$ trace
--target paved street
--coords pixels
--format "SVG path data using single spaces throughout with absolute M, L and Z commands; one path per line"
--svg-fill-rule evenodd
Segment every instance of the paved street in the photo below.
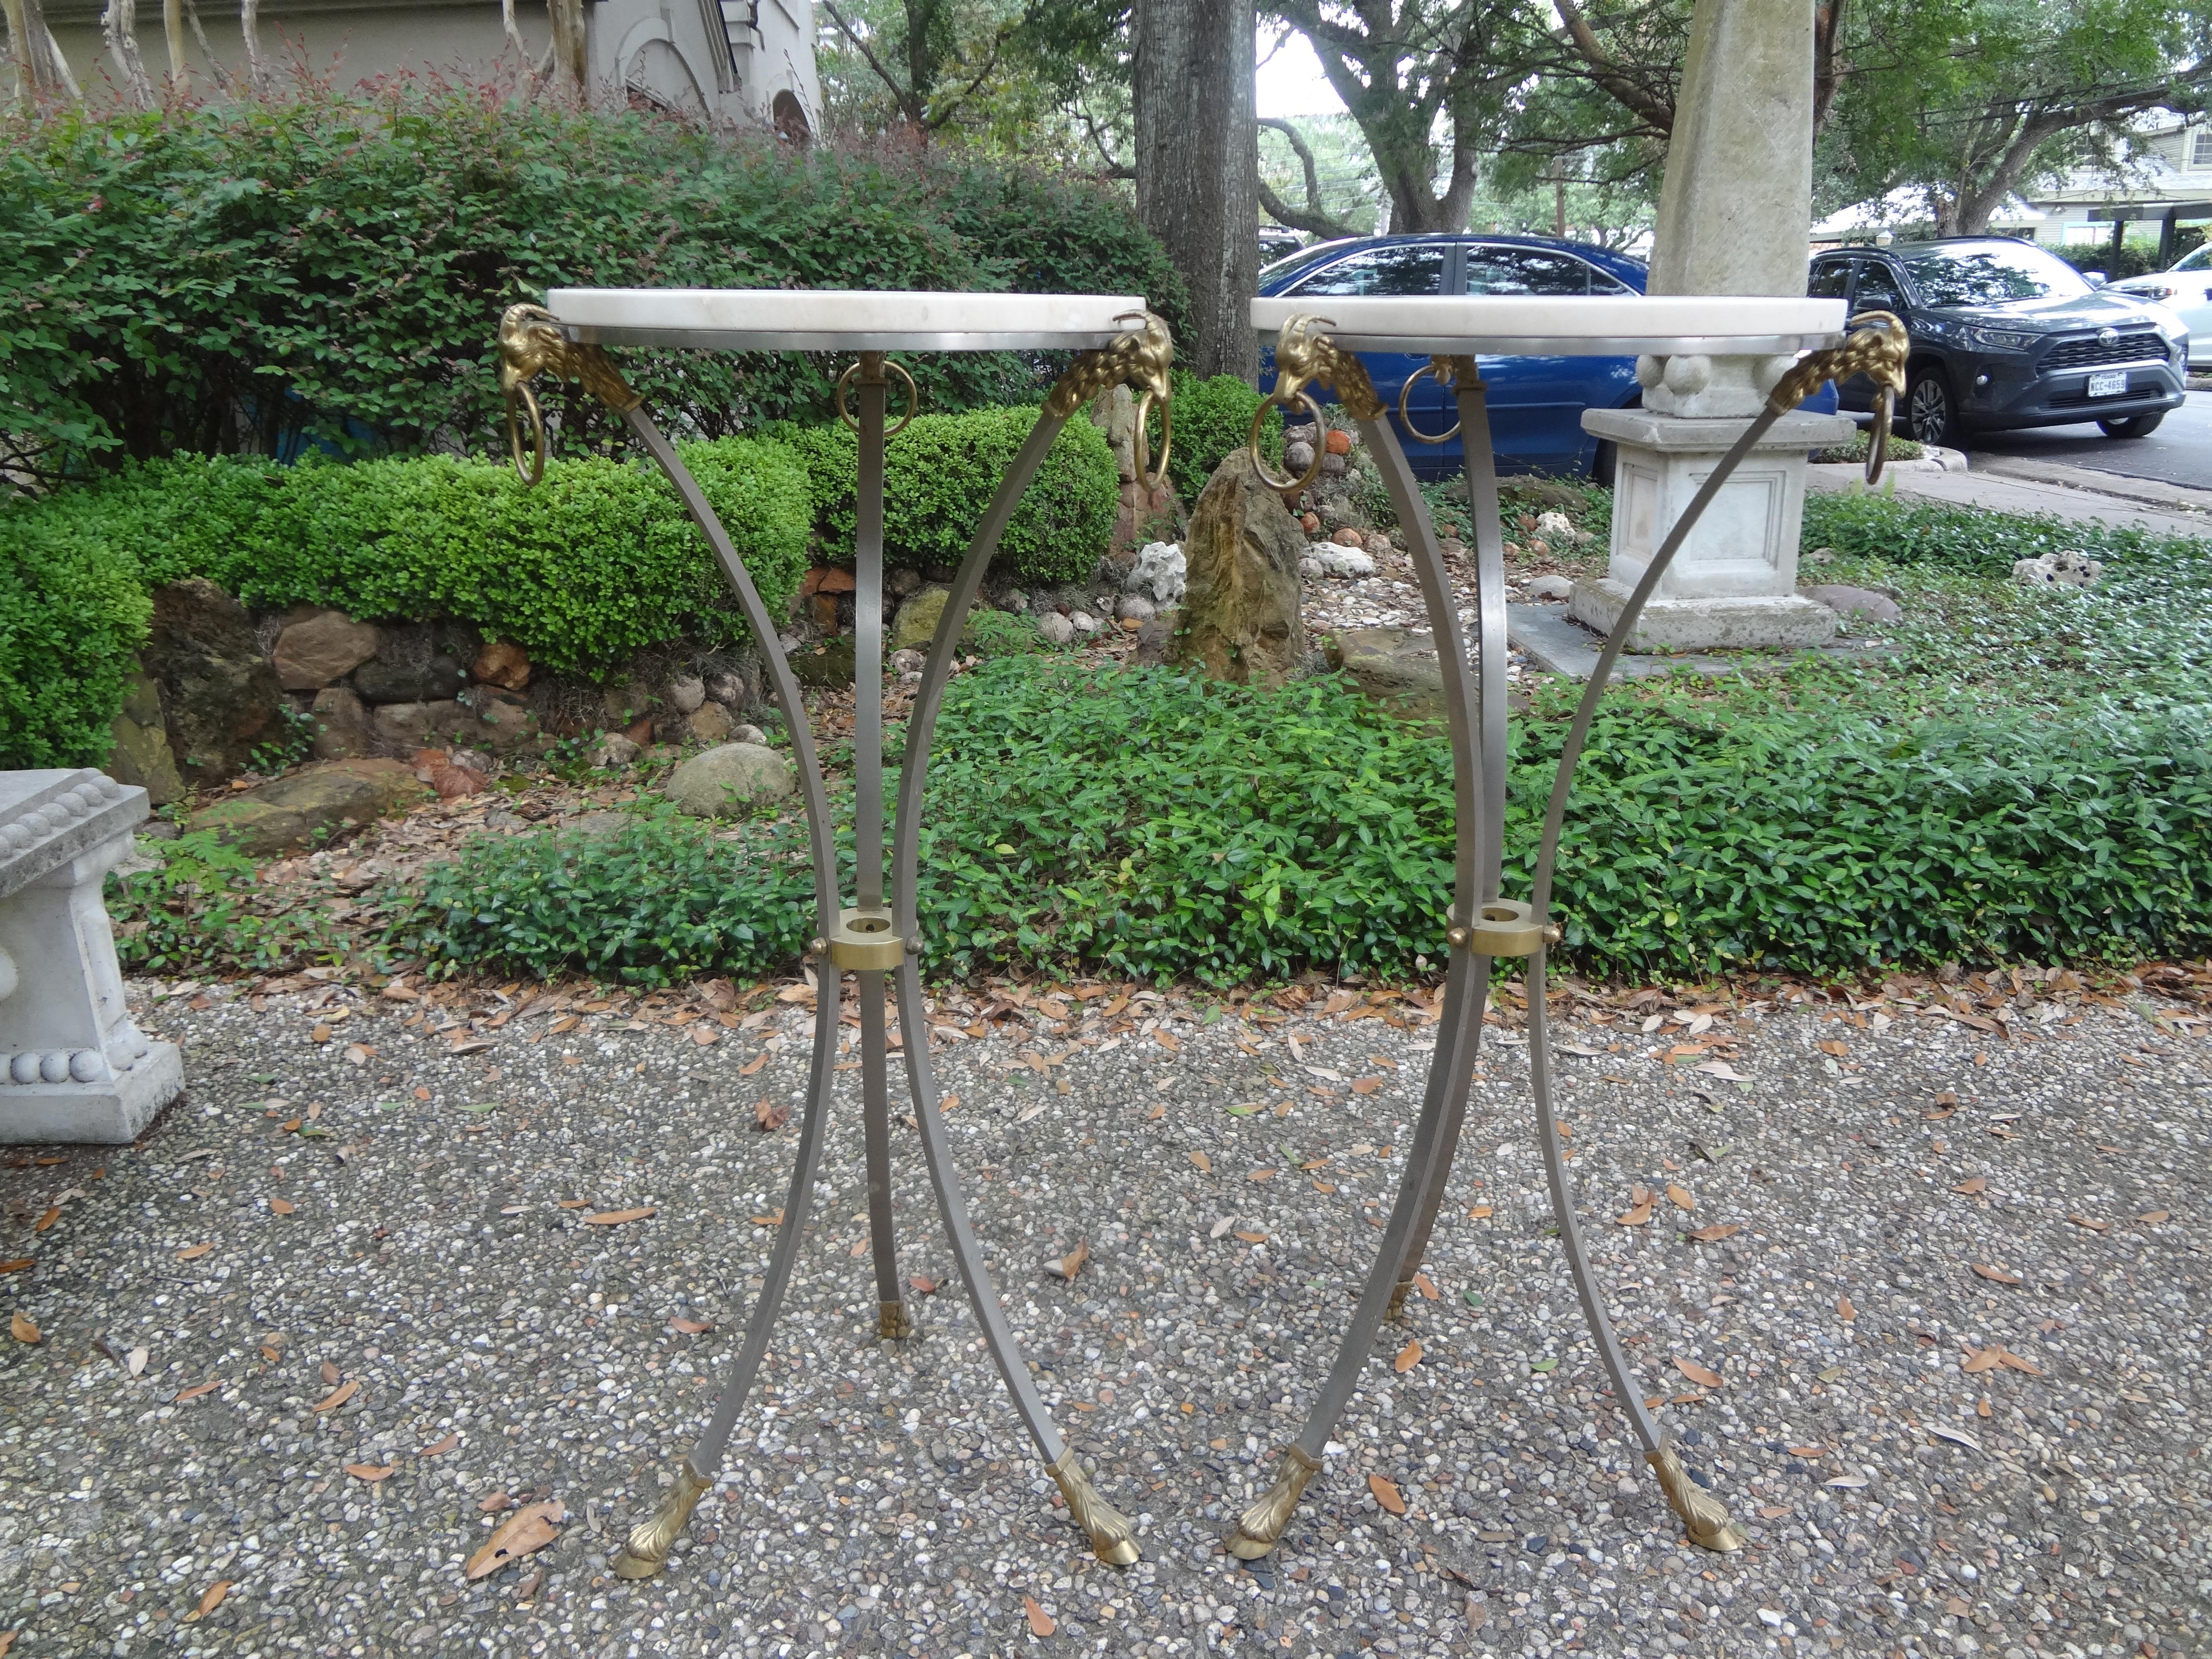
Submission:
M 876 1342 L 854 1101 L 840 1101 L 817 1215 L 764 1380 L 678 1561 L 647 1586 L 612 1581 L 606 1561 L 704 1414 L 759 1279 L 797 1128 L 758 1129 L 757 1103 L 796 1102 L 812 1016 L 801 1000 L 348 987 L 185 988 L 141 1015 L 186 1048 L 191 1093 L 137 1148 L 27 1150 L 0 1168 L 15 1340 L 0 1342 L 0 1621 L 23 1655 L 2182 1655 L 2209 1648 L 2205 1058 L 2196 1006 L 2057 977 L 1960 986 L 1900 981 L 1863 1003 L 1562 996 L 1564 1105 L 1591 1244 L 1643 1385 L 1752 1541 L 1726 1558 L 1687 1548 L 1602 1395 L 1529 1146 L 1520 1009 L 1491 1029 L 1466 1144 L 1409 1327 L 1388 1332 L 1283 1548 L 1247 1570 L 1218 1549 L 1316 1388 L 1376 1241 L 1419 1096 L 1434 1013 L 1423 998 L 1315 988 L 1261 1004 L 1164 999 L 1131 987 L 947 992 L 934 1011 L 953 1146 L 1018 1340 L 1103 1492 L 1139 1521 L 1146 1559 L 1125 1573 L 1090 1563 L 987 1364 L 954 1284 L 917 1299 L 918 1339 Z M 912 1131 L 896 1129 L 902 1274 L 948 1278 Z M 462 1565 L 514 1505 L 552 1498 L 568 1516 L 549 1547 L 472 1584 Z M 1090 1253 L 1072 1282 L 1044 1270 L 1080 1243 Z
M 2155 433 L 2146 438 L 2124 441 L 2108 438 L 2093 423 L 2012 432 L 1972 434 L 1963 446 L 1976 461 L 1987 455 L 2002 455 L 2047 461 L 2197 488 L 2212 488 L 2212 392 L 2189 392 L 2185 405 L 2170 412 Z

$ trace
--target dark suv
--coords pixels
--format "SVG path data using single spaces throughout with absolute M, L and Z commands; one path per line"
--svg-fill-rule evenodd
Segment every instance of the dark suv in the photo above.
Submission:
M 1974 429 L 2014 428 L 2096 421 L 2108 437 L 2147 436 L 2185 397 L 2188 333 L 2170 312 L 2094 284 L 2055 255 L 2032 244 L 2006 238 L 1982 237 L 1837 251 L 1814 258 L 1808 292 L 1811 296 L 1847 299 L 1851 313 L 1886 309 L 1900 316 L 1912 336 L 1903 416 L 1912 437 L 1952 446 Z M 1843 409 L 1870 409 L 1875 388 L 1860 375 L 1838 387 Z

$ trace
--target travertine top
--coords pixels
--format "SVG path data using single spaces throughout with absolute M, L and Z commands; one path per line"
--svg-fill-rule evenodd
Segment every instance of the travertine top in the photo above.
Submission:
M 962 350 L 1091 349 L 1107 344 L 1140 320 L 1146 305 L 1142 296 L 815 289 L 554 289 L 546 295 L 546 307 L 579 342 L 610 345 L 649 345 L 710 349 Z
M 149 815 L 149 798 L 143 787 L 125 786 L 92 769 L 58 769 L 0 773 L 0 898 L 13 893 L 72 859 L 129 831 Z
M 1316 315 L 1328 320 L 1324 331 L 1338 344 L 1351 349 L 1443 355 L 1651 355 L 1765 356 L 1829 348 L 1841 339 L 1847 310 L 1841 300 L 1782 297 L 1632 295 L 1291 296 L 1255 299 L 1250 304 L 1254 330 L 1272 337 L 1293 315 Z

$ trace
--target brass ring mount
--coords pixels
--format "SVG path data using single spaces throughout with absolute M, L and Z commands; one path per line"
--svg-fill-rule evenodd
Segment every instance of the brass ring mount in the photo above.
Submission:
M 842 374 L 834 391 L 837 411 L 842 422 L 857 434 L 860 425 L 848 409 L 846 389 L 864 369 L 873 369 L 864 384 L 884 383 L 884 371 L 887 369 L 896 374 L 905 383 L 908 397 L 908 408 L 902 418 L 885 433 L 886 439 L 897 435 L 913 421 L 919 409 L 919 391 L 909 372 L 901 364 L 878 353 L 865 353 Z
M 827 942 L 827 951 L 834 966 L 842 971 L 896 972 L 904 959 L 904 942 L 896 932 L 890 910 L 881 906 L 841 909 L 838 921 Z
M 506 422 L 512 462 L 519 477 L 527 486 L 535 486 L 543 480 L 547 456 L 547 441 L 541 409 L 526 380 L 506 391 Z M 517 421 L 517 402 L 527 408 L 533 440 L 533 450 L 530 464 L 526 465 Z
M 1136 404 L 1133 443 L 1135 483 L 1148 499 L 1165 480 L 1172 445 L 1172 416 L 1170 399 L 1147 388 Z M 1161 446 L 1156 463 L 1151 454 L 1147 427 L 1149 416 L 1157 402 L 1163 424 Z
M 1460 434 L 1462 425 L 1456 419 L 1448 430 L 1434 435 L 1421 431 L 1413 423 L 1409 412 L 1408 401 L 1412 388 L 1425 376 L 1434 375 L 1443 386 L 1453 385 L 1453 375 L 1433 358 L 1414 372 L 1401 386 L 1397 409 L 1400 423 L 1409 436 L 1425 445 L 1442 445 Z
M 1892 428 L 1895 400 L 1893 390 L 1886 385 L 1881 387 L 1876 404 L 1874 420 L 1869 433 L 1869 449 L 1865 471 L 1865 483 L 1869 489 L 1878 483 L 1886 468 Z
M 1480 904 L 1475 922 L 1468 925 L 1454 924 L 1447 929 L 1447 941 L 1453 948 L 1468 950 L 1471 954 L 1494 958 L 1533 956 L 1548 938 L 1556 938 L 1556 930 L 1535 921 L 1531 906 L 1522 902 L 1493 899 Z
M 532 304 L 516 304 L 505 310 L 499 326 L 500 386 L 506 404 L 511 459 L 524 484 L 535 486 L 544 477 L 547 449 L 544 417 L 530 383 L 541 372 L 581 381 L 588 391 L 613 410 L 625 414 L 641 406 L 642 398 L 626 384 L 612 362 L 598 345 L 571 342 L 551 312 Z M 527 408 L 533 436 L 532 465 L 526 466 L 516 416 L 518 404 Z
M 1294 407 L 1291 398 L 1271 398 L 1263 401 L 1255 413 L 1248 438 L 1248 447 L 1255 471 L 1266 486 L 1281 495 L 1294 495 L 1307 489 L 1321 473 L 1328 429 L 1323 411 L 1311 393 L 1301 388 L 1292 394 L 1296 403 L 1303 404 L 1311 418 L 1316 433 L 1313 460 L 1304 476 L 1294 480 L 1273 474 L 1260 450 L 1261 428 L 1270 406 Z

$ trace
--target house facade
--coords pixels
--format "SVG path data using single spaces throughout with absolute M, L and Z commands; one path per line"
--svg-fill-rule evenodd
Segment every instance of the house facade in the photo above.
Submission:
M 2124 174 L 2081 169 L 2040 186 L 2023 188 L 2020 195 L 2043 216 L 2034 228 L 2038 240 L 2055 246 L 2081 246 L 2112 241 L 2118 228 L 2131 225 L 2138 236 L 2147 226 L 2160 234 L 2162 256 L 2171 252 L 2174 226 L 2212 219 L 2212 117 L 2182 118 L 2161 112 L 2147 118 L 2133 144 L 2136 161 Z
M 820 126 L 821 97 L 814 57 L 815 24 L 812 0 L 584 0 L 586 55 L 591 94 L 610 103 L 634 98 L 683 112 L 775 128 L 801 139 Z M 282 76 L 300 70 L 343 88 L 398 72 L 481 74 L 508 52 L 499 0 L 263 0 L 257 33 L 263 58 Z M 74 79 L 94 102 L 112 97 L 120 79 L 101 34 L 102 0 L 46 0 L 46 17 Z M 182 55 L 195 89 L 204 94 L 243 67 L 243 36 L 235 0 L 203 0 L 198 9 L 208 50 L 187 30 Z M 139 49 L 149 76 L 162 77 L 171 62 L 159 4 L 141 3 L 137 10 Z M 546 49 L 551 29 L 544 6 L 517 0 L 517 24 L 534 62 Z

